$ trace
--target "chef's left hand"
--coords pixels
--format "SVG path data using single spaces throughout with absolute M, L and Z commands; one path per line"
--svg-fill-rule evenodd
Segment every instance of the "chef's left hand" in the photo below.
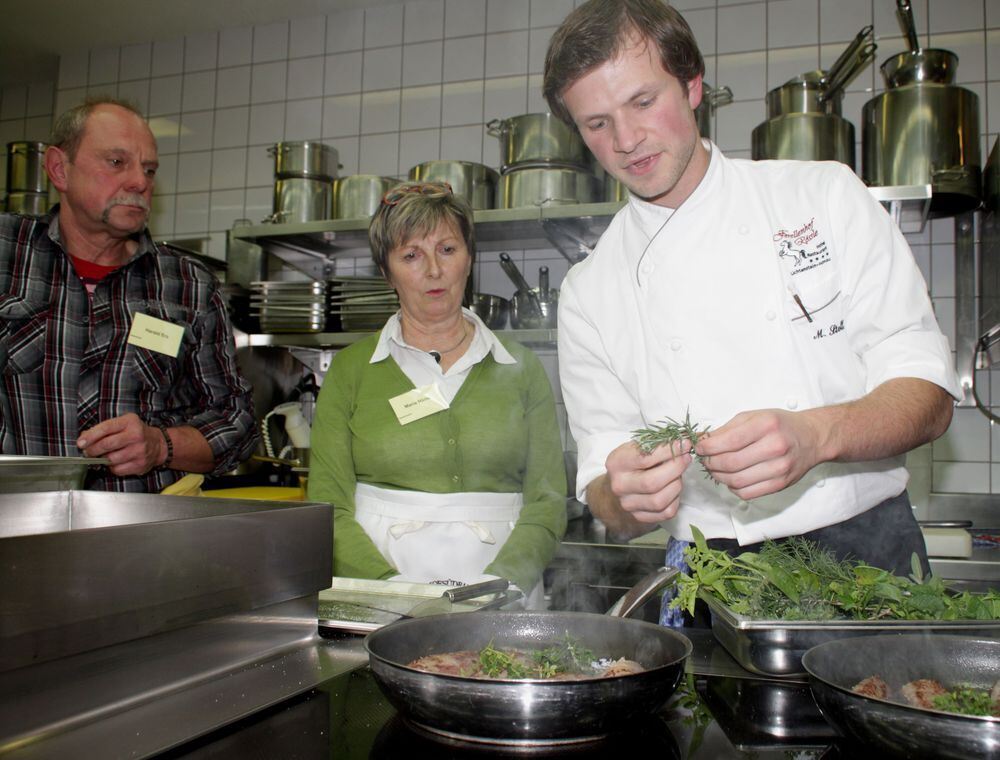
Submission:
M 813 467 L 820 462 L 820 432 L 805 413 L 770 409 L 739 413 L 728 422 L 701 439 L 695 449 L 709 473 L 741 499 L 748 500 L 780 491 L 797 482 Z
M 166 456 L 163 436 L 159 429 L 146 425 L 135 413 L 129 413 L 122 416 L 106 420 L 82 432 L 77 442 L 78 446 L 87 457 L 107 457 L 111 463 L 109 468 L 115 476 L 141 475 L 163 462 Z

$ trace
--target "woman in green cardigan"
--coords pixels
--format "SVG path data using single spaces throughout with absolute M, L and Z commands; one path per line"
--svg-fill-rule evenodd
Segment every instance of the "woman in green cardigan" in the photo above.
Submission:
M 566 485 L 561 442 L 550 384 L 537 356 L 517 343 L 496 337 L 475 314 L 462 306 L 475 254 L 473 215 L 468 203 L 445 183 L 403 184 L 387 193 L 371 221 L 369 235 L 374 263 L 399 296 L 400 308 L 380 331 L 335 355 L 320 392 L 313 426 L 308 496 L 334 505 L 334 573 L 339 576 L 431 582 L 470 583 L 496 575 L 508 579 L 525 593 L 531 607 L 540 606 L 542 574 L 566 528 Z

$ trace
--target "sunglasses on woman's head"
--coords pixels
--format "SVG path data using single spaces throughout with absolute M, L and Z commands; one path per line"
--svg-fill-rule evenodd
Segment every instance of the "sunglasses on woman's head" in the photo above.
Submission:
M 407 185 L 389 190 L 383 197 L 381 202 L 386 205 L 392 206 L 397 204 L 410 193 L 417 193 L 425 195 L 429 197 L 444 197 L 452 194 L 453 192 L 451 185 L 445 181 L 440 183 L 423 183 Z

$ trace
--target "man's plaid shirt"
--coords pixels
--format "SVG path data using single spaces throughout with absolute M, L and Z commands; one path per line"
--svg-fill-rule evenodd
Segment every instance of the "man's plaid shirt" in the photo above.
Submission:
M 226 472 L 251 454 L 257 440 L 251 388 L 237 371 L 232 331 L 222 295 L 212 274 L 200 263 L 156 246 L 146 231 L 138 238 L 139 250 L 127 264 L 102 279 L 90 297 L 60 243 L 57 205 L 49 215 L 38 219 L 0 213 L 0 450 L 3 454 L 82 456 L 75 443 L 80 433 L 101 421 L 134 411 L 147 425 L 193 425 L 206 438 L 216 458 L 215 474 Z M 173 357 L 127 343 L 133 317 L 140 312 L 184 327 L 179 354 Z M 115 477 L 105 468 L 92 470 L 86 487 L 101 490 L 158 492 L 184 474 L 158 467 L 143 476 Z

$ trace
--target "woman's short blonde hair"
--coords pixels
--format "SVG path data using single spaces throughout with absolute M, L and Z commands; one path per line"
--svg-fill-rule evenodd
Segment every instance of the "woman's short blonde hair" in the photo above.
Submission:
M 474 262 L 475 255 L 475 236 L 473 210 L 465 198 L 454 193 L 447 183 L 426 182 L 422 183 L 407 182 L 397 185 L 385 194 L 369 225 L 369 240 L 373 262 L 384 277 L 388 278 L 388 258 L 390 251 L 416 236 L 425 235 L 433 231 L 441 222 L 449 222 L 460 234 Z

